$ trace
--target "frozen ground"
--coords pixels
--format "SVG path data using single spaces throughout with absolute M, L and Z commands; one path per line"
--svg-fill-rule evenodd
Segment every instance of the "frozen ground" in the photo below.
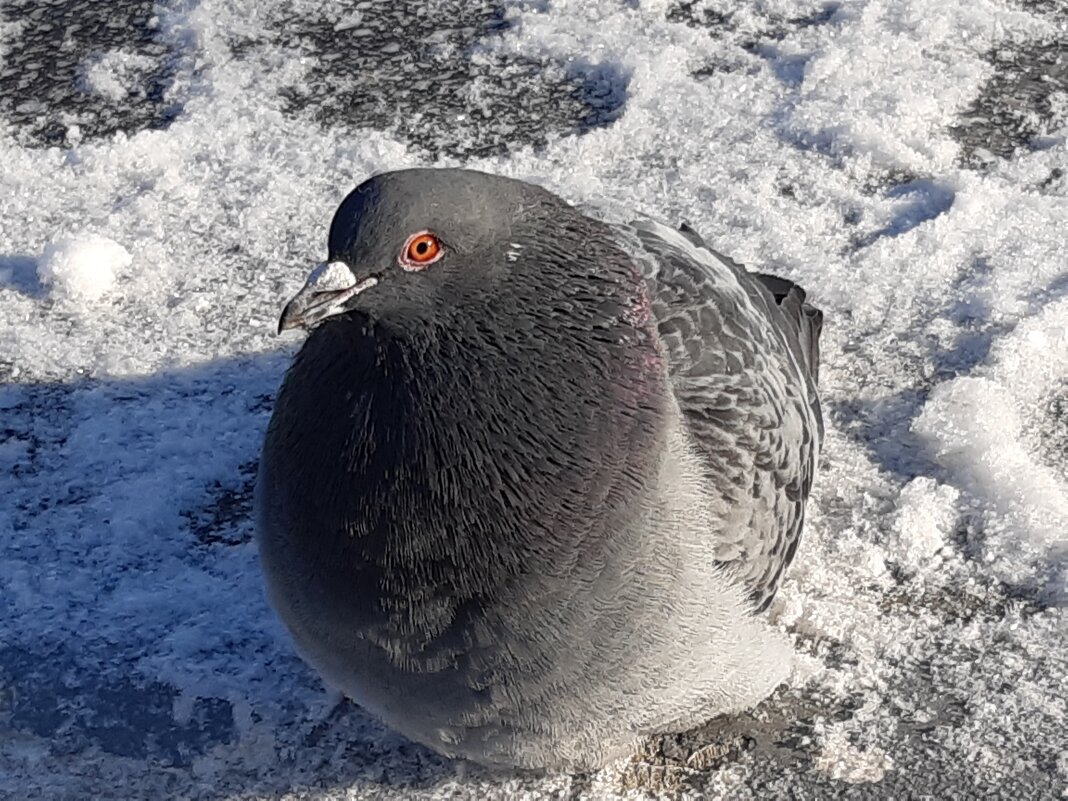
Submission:
M 177 0 L 173 3 L 10 0 L 0 7 L 0 798 L 599 798 L 627 792 L 732 798 L 1063 798 L 1068 786 L 1068 542 L 1068 4 L 1061 0 L 903 0 L 712 2 L 585 0 L 358 2 L 328 13 L 312 0 Z M 297 338 L 271 335 L 281 305 L 324 251 L 326 225 L 339 198 L 372 171 L 419 163 L 462 163 L 537 180 L 575 200 L 624 202 L 695 227 L 739 261 L 800 280 L 827 313 L 822 380 L 830 430 L 810 526 L 772 616 L 797 640 L 798 664 L 790 683 L 749 715 L 651 745 L 643 763 L 579 777 L 498 777 L 446 761 L 387 732 L 349 704 L 338 708 L 295 655 L 263 601 L 249 521 L 250 481 L 272 397 Z

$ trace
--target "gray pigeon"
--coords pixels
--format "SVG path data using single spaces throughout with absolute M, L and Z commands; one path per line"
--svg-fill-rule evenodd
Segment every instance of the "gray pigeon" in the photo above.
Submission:
M 687 226 L 678 231 L 648 219 L 600 219 L 524 182 L 465 169 L 412 169 L 373 176 L 344 199 L 330 226 L 329 256 L 282 312 L 279 329 L 314 326 L 283 381 L 263 448 L 256 490 L 258 538 L 270 598 L 304 657 L 334 686 L 401 734 L 450 756 L 497 766 L 585 770 L 632 751 L 644 736 L 683 729 L 757 703 L 785 678 L 791 660 L 788 642 L 756 615 L 771 601 L 797 546 L 823 433 L 816 381 L 821 314 L 790 281 L 752 273 L 711 249 Z

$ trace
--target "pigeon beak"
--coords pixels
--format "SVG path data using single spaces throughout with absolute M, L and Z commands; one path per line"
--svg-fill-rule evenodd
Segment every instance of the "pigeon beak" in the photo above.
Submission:
M 349 266 L 339 261 L 321 263 L 312 272 L 303 288 L 285 305 L 278 324 L 278 333 L 297 327 L 307 328 L 318 321 L 344 311 L 346 302 L 351 298 L 376 285 L 379 279 L 374 275 L 359 281 Z

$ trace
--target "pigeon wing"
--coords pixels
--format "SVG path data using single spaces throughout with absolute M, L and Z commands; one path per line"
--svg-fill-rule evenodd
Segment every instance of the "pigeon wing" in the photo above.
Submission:
M 812 485 L 823 428 L 817 389 L 818 347 L 821 313 L 805 302 L 804 292 L 791 281 L 752 273 L 709 247 L 686 225 L 679 231 L 645 218 L 616 226 L 648 285 L 677 403 L 693 445 L 703 458 L 720 527 L 713 537 L 717 560 L 734 573 L 749 591 L 756 611 L 764 610 L 771 601 L 799 543 L 804 518 L 804 505 Z

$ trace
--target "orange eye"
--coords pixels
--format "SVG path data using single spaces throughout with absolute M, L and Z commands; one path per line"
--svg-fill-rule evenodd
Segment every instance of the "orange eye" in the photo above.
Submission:
M 433 234 L 427 231 L 423 231 L 410 236 L 406 242 L 399 259 L 401 267 L 408 270 L 419 270 L 440 258 L 443 252 L 443 248 L 439 239 Z

